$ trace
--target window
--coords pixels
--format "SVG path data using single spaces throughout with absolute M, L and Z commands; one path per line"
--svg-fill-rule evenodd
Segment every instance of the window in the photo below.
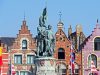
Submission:
M 98 37 L 94 39 L 94 50 L 96 51 L 100 51 L 100 37 Z
M 14 55 L 14 63 L 17 64 L 22 64 L 22 55 Z
M 66 75 L 67 71 L 66 65 L 62 63 L 63 64 L 59 64 L 58 67 L 58 74 L 61 75 Z
M 34 56 L 32 55 L 27 55 L 27 64 L 34 64 Z
M 21 70 L 20 75 L 29 75 L 29 72 L 27 71 L 22 71 Z
M 93 54 L 91 54 L 90 56 L 89 54 L 88 61 L 88 67 L 91 67 L 91 61 L 93 61 L 96 68 L 97 68 L 97 56 Z
M 79 75 L 79 69 L 75 69 L 75 75 Z
M 63 48 L 59 48 L 58 51 L 58 59 L 65 59 L 65 50 Z
M 79 67 L 75 62 L 74 74 L 75 75 L 79 75 Z M 69 64 L 69 75 L 72 75 L 71 66 Z
M 88 75 L 99 75 L 96 73 L 91 73 Z
M 27 49 L 27 40 L 23 40 L 22 43 L 22 49 Z
M 17 70 L 15 75 L 19 75 L 19 72 Z

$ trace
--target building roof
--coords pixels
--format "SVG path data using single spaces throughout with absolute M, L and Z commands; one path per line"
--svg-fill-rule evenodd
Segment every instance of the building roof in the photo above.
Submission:
M 6 46 L 11 46 L 13 43 L 15 39 L 14 37 L 0 37 L 1 43 L 8 45 Z

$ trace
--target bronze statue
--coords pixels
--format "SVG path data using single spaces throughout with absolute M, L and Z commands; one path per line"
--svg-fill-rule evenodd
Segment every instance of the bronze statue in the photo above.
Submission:
M 52 26 L 50 25 L 49 24 L 47 29 L 46 24 L 46 13 L 47 15 L 46 11 L 46 7 L 43 11 L 43 13 L 41 17 L 40 15 L 39 22 L 39 26 L 37 28 L 37 34 L 38 32 L 37 39 L 37 56 L 52 56 L 54 52 L 54 38 L 52 30 Z

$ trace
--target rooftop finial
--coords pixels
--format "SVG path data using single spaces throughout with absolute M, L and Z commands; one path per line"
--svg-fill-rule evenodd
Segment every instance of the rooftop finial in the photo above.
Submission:
M 70 27 L 71 29 L 71 24 Z
M 61 23 L 61 18 L 62 14 L 60 10 L 59 15 L 59 19 Z
M 25 10 L 24 12 L 24 16 L 23 25 L 26 25 L 25 14 Z
M 25 20 L 25 10 L 24 12 L 24 22 Z
M 98 20 L 97 18 L 97 22 L 98 24 Z

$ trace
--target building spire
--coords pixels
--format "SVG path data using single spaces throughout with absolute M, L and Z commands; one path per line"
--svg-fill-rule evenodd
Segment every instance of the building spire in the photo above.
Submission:
M 61 18 L 62 14 L 60 10 L 59 15 L 59 20 L 61 23 Z
M 71 29 L 71 24 L 70 27 Z
M 23 25 L 26 25 L 25 14 L 25 10 L 24 12 L 24 16 Z
M 25 20 L 25 10 L 24 12 L 24 22 Z
M 97 22 L 98 24 L 98 20 L 97 18 Z

